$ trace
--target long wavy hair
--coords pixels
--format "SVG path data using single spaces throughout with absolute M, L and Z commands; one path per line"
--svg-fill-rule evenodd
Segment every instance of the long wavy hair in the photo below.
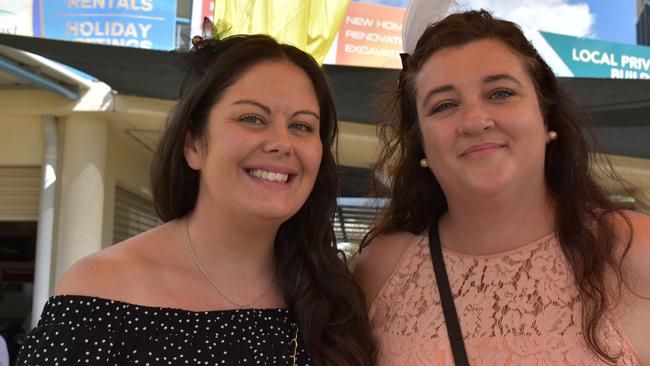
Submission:
M 188 167 L 183 152 L 186 133 L 203 140 L 210 111 L 229 87 L 234 84 L 243 73 L 260 62 L 273 60 L 290 62 L 304 71 L 312 81 L 320 107 L 320 136 L 323 152 L 319 170 L 313 189 L 304 204 L 297 213 L 281 225 L 275 238 L 274 251 L 277 264 L 277 276 L 284 292 L 284 298 L 296 319 L 313 360 L 318 365 L 371 365 L 374 352 L 363 294 L 351 275 L 336 246 L 334 233 L 331 223 L 336 209 L 337 184 L 336 165 L 331 150 L 337 131 L 336 111 L 325 75 L 311 56 L 292 46 L 281 44 L 266 35 L 239 35 L 221 39 L 200 40 L 191 52 L 181 54 L 186 60 L 188 67 L 181 88 L 180 99 L 170 115 L 152 165 L 152 184 L 155 208 L 165 222 L 183 217 L 192 211 L 196 203 L 199 187 L 200 172 Z
M 596 135 L 587 123 L 587 117 L 580 112 L 559 85 L 557 78 L 516 24 L 494 18 L 485 10 L 454 14 L 428 27 L 419 40 L 400 77 L 400 85 L 391 95 L 378 130 L 383 147 L 375 167 L 378 175 L 388 174 L 390 185 L 390 203 L 377 223 L 365 238 L 362 247 L 378 236 L 398 231 L 423 232 L 434 220 L 438 220 L 448 209 L 446 198 L 441 186 L 429 169 L 421 169 L 419 161 L 424 155 L 415 100 L 414 78 L 428 59 L 442 49 L 461 46 L 478 40 L 493 39 L 504 43 L 520 58 L 535 87 L 545 122 L 550 130 L 555 130 L 560 138 L 547 145 L 545 156 L 545 179 L 555 205 L 555 226 L 559 242 L 572 270 L 582 303 L 583 334 L 588 345 L 597 356 L 610 363 L 614 363 L 618 356 L 607 353 L 597 333 L 608 309 L 620 296 L 624 282 L 621 268 L 622 258 L 618 250 L 620 241 L 624 242 L 623 257 L 627 254 L 632 240 L 631 222 L 621 212 L 622 207 L 611 200 L 605 188 L 596 181 L 594 167 L 598 166 L 609 177 L 619 181 L 610 163 L 601 156 L 589 153 L 598 151 Z M 608 288 L 606 278 L 607 270 L 612 270 L 618 281 L 615 289 Z M 613 215 L 620 216 L 628 227 L 621 231 Z M 627 194 L 634 193 L 623 184 L 620 189 Z

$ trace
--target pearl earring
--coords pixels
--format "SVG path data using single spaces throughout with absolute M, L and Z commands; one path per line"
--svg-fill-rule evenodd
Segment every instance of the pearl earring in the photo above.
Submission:
M 427 161 L 426 158 L 422 158 L 419 163 L 422 168 L 428 168 L 428 166 L 429 166 Z
M 558 135 L 556 131 L 551 130 L 550 132 L 549 130 L 547 134 L 549 141 L 553 141 L 557 139 Z

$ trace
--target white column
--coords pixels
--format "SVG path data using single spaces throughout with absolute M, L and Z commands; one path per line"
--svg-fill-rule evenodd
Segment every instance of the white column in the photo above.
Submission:
M 55 274 L 55 287 L 57 286 L 66 270 L 75 262 L 84 257 L 101 249 L 105 184 L 106 157 L 108 133 L 108 122 L 89 114 L 75 114 L 68 118 L 65 124 L 65 131 L 63 145 L 61 189 L 61 193 L 58 228 Z
M 58 135 L 56 119 L 52 116 L 44 116 L 42 122 L 44 141 L 44 154 L 40 195 L 39 212 L 36 246 L 34 280 L 31 323 L 32 327 L 36 326 L 44 305 L 51 292 L 50 285 L 51 281 L 52 253 L 54 226 L 54 217 L 57 187 L 58 163 Z

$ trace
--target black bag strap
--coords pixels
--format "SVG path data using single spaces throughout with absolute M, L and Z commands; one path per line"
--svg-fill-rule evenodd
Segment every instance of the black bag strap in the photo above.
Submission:
M 462 333 L 451 290 L 442 253 L 442 249 L 438 229 L 438 222 L 436 221 L 430 225 L 429 232 L 429 246 L 431 258 L 436 279 L 447 330 L 452 350 L 455 366 L 469 366 L 468 359 L 464 344 Z

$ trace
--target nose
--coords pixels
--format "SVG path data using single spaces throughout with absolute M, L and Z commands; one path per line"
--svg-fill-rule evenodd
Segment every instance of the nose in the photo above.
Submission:
M 263 150 L 268 153 L 284 155 L 291 155 L 293 148 L 292 149 L 291 135 L 286 123 L 281 123 L 278 122 L 271 124 L 267 130 L 267 136 L 264 143 Z
M 461 122 L 458 128 L 459 135 L 470 135 L 484 133 L 494 128 L 495 122 L 481 101 L 465 101 L 465 112 Z

